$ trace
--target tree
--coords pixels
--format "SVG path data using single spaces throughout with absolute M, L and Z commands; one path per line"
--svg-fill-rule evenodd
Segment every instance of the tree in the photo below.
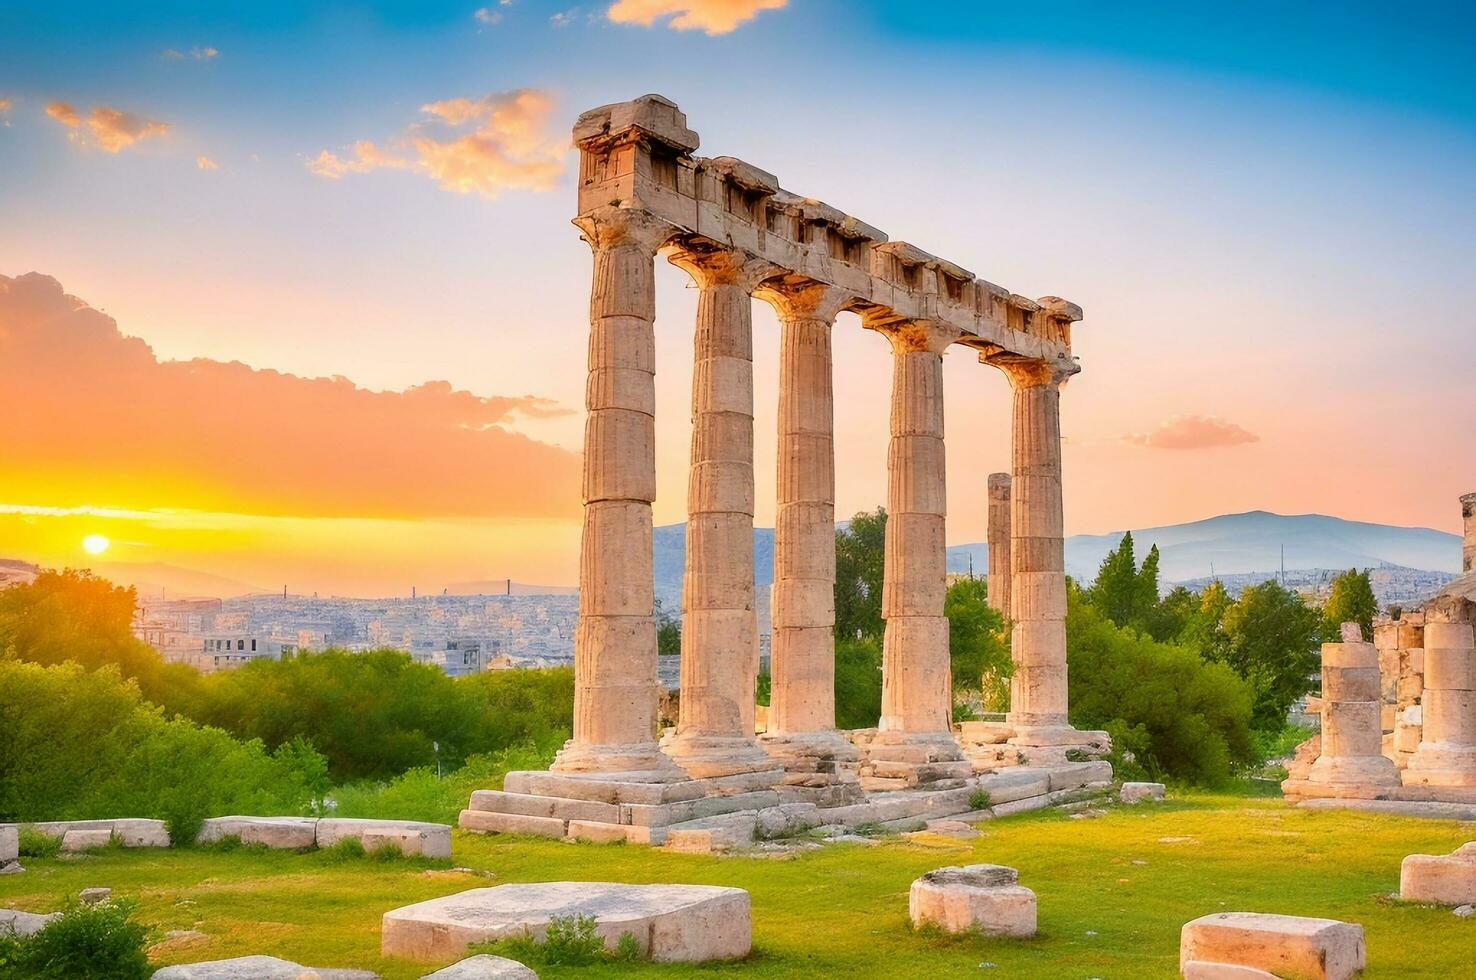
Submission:
M 949 623 L 949 647 L 953 689 L 955 693 L 963 691 L 978 691 L 984 708 L 1002 707 L 1008 698 L 1008 683 L 1012 668 L 1008 643 L 1004 636 L 1004 618 L 987 603 L 987 582 L 983 579 L 959 578 L 948 587 L 945 597 L 945 610 Z
M 880 642 L 874 635 L 857 638 L 837 638 L 835 649 L 835 706 L 836 726 L 841 729 L 867 728 L 876 726 L 880 717 L 882 683 Z
M 885 538 L 887 514 L 880 506 L 876 511 L 857 513 L 847 525 L 836 529 L 835 632 L 837 640 L 859 637 L 882 637 L 884 625 L 881 613 L 881 597 L 884 572 Z
M 1347 622 L 1359 622 L 1364 641 L 1372 641 L 1372 621 L 1378 610 L 1377 602 L 1372 589 L 1368 570 L 1350 569 L 1334 579 L 1329 596 L 1322 609 L 1322 642 L 1339 642 L 1341 638 L 1341 624 Z
M 1145 619 L 1145 631 L 1154 639 L 1160 642 L 1183 641 L 1201 608 L 1201 597 L 1183 586 L 1176 586 L 1151 609 Z
M 681 640 L 682 626 L 680 617 L 668 612 L 664 609 L 660 599 L 655 600 L 654 614 L 657 630 L 657 647 L 659 655 L 679 655 L 681 651 Z
M 1133 537 L 1130 532 L 1124 534 L 1119 546 L 1108 554 L 1101 564 L 1096 580 L 1088 591 L 1088 599 L 1118 627 L 1135 626 L 1143 630 L 1159 602 L 1158 585 L 1159 552 L 1156 545 L 1152 546 L 1140 569 L 1135 562 Z
M 1244 589 L 1238 601 L 1226 608 L 1223 617 L 1224 647 L 1201 651 L 1219 658 L 1250 684 L 1255 695 L 1253 725 L 1259 731 L 1279 731 L 1286 725 L 1289 707 L 1312 688 L 1319 663 L 1317 652 L 1321 623 L 1318 613 L 1305 605 L 1298 595 L 1283 588 L 1275 579 Z

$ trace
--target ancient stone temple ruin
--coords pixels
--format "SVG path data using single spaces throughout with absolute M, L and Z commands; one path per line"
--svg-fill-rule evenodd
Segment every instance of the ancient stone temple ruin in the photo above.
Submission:
M 1463 573 L 1420 607 L 1374 622 L 1372 644 L 1353 642 L 1323 645 L 1322 733 L 1291 768 L 1282 789 L 1289 800 L 1332 805 L 1342 801 L 1407 812 L 1476 819 L 1476 603 L 1476 573 L 1470 566 L 1476 550 L 1476 493 L 1461 497 L 1464 524 Z
M 816 200 L 786 192 L 774 176 L 738 159 L 697 157 L 698 138 L 675 103 L 652 95 L 583 113 L 573 129 L 580 155 L 578 228 L 593 251 L 583 497 L 584 507 L 573 736 L 547 772 L 510 773 L 503 792 L 478 792 L 461 820 L 464 828 L 656 842 L 720 814 L 752 813 L 762 832 L 771 822 L 854 823 L 963 812 L 983 789 L 996 802 L 1040 798 L 1110 779 L 1110 767 L 1064 753 L 1103 747 L 1101 733 L 1079 733 L 1068 725 L 1059 404 L 1063 383 L 1080 369 L 1071 354 L 1071 331 L 1081 308 L 1055 296 L 1032 301 Z M 1013 390 L 1013 468 L 1000 498 L 992 477 L 986 490 L 1010 540 L 996 549 L 991 519 L 990 590 L 1008 597 L 1015 665 L 1008 721 L 984 732 L 994 751 L 983 764 L 967 754 L 952 726 L 945 563 L 944 352 L 961 347 L 1006 376 Z M 846 310 L 889 340 L 893 362 L 885 544 L 883 701 L 879 726 L 861 733 L 834 729 L 834 475 L 832 347 L 836 316 Z M 697 287 L 679 721 L 663 739 L 658 736 L 651 508 L 655 493 L 654 264 L 659 254 L 687 272 Z M 751 301 L 754 296 L 773 305 L 781 322 L 770 706 L 766 733 L 755 735 L 756 632 L 753 562 L 753 379 Z M 1028 766 L 1036 747 L 1056 766 Z M 985 481 L 975 479 L 964 490 L 983 498 Z

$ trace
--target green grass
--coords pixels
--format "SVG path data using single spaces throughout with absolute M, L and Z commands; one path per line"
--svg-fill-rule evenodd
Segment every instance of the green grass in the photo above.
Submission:
M 207 937 L 153 950 L 158 965 L 264 952 L 314 966 L 367 968 L 391 979 L 419 977 L 435 965 L 379 957 L 379 916 L 388 909 L 461 890 L 505 882 L 569 879 L 723 884 L 747 888 L 753 897 L 754 953 L 743 963 L 700 967 L 611 961 L 583 967 L 543 966 L 543 977 L 742 975 L 752 977 L 865 977 L 1168 978 L 1175 976 L 1181 923 L 1206 913 L 1236 909 L 1331 917 L 1365 925 L 1371 978 L 1465 976 L 1476 941 L 1476 920 L 1455 918 L 1448 910 L 1393 903 L 1401 858 L 1412 852 L 1446 853 L 1476 836 L 1471 824 L 1292 809 L 1277 800 L 1231 795 L 1198 795 L 1165 804 L 1115 808 L 1104 816 L 1074 821 L 1059 813 L 1038 813 L 984 823 L 978 840 L 888 838 L 878 845 L 835 845 L 784 860 L 671 854 L 635 846 L 572 844 L 541 839 L 455 834 L 454 863 L 491 872 L 492 877 L 449 871 L 448 862 L 384 861 L 338 854 L 206 849 L 109 851 L 81 860 L 31 858 L 23 875 L 0 878 L 0 905 L 48 912 L 85 886 L 106 885 L 138 903 L 137 918 L 158 931 L 196 929 Z M 914 933 L 907 924 L 907 890 L 913 878 L 938 866 L 989 861 L 1014 866 L 1040 899 L 1039 937 L 1025 942 Z

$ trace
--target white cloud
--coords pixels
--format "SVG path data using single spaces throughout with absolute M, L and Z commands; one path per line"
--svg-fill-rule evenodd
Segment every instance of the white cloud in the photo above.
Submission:
M 196 159 L 196 164 L 198 169 L 204 171 L 213 171 L 218 169 L 217 163 L 212 159 L 205 155 L 199 155 Z

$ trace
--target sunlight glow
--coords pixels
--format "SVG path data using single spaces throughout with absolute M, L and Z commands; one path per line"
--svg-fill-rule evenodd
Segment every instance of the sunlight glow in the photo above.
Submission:
M 93 555 L 99 555 L 108 549 L 110 542 L 108 538 L 99 534 L 90 534 L 82 539 L 82 546 L 84 550 Z

